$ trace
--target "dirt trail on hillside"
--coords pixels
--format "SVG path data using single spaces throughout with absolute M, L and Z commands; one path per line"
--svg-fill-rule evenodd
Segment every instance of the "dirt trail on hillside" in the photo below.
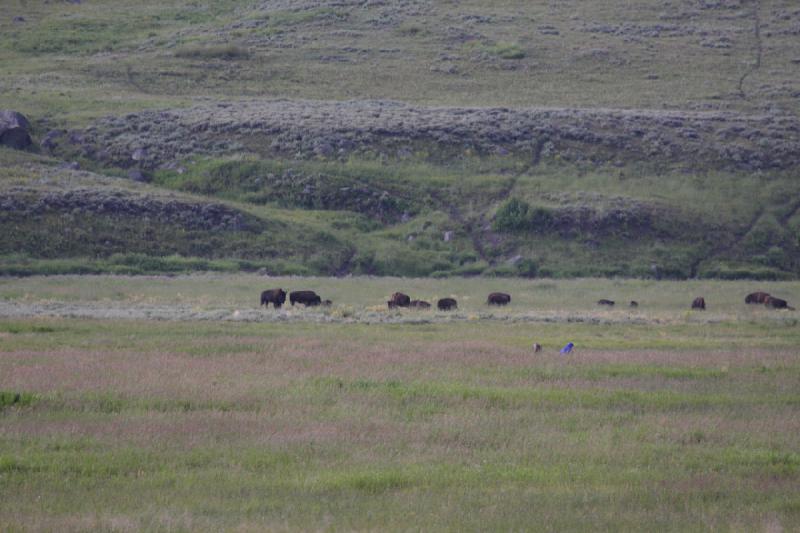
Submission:
M 744 89 L 744 84 L 747 78 L 753 75 L 761 68 L 763 53 L 763 45 L 761 35 L 761 20 L 760 16 L 761 0 L 755 0 L 752 10 L 754 41 L 755 39 L 754 50 L 754 57 L 752 66 L 740 77 L 737 87 L 738 93 L 743 99 L 747 99 L 748 95 Z

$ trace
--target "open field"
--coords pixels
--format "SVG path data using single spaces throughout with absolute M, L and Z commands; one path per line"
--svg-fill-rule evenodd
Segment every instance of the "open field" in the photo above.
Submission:
M 488 320 L 520 322 L 571 322 L 638 324 L 768 323 L 796 326 L 800 317 L 794 312 L 781 312 L 743 304 L 745 294 L 762 290 L 788 300 L 791 305 L 800 301 L 800 285 L 796 282 L 737 282 L 713 280 L 679 281 L 583 279 L 575 280 L 455 278 L 437 280 L 428 278 L 356 277 L 333 278 L 313 277 L 271 277 L 252 274 L 201 274 L 174 276 L 56 276 L 21 278 L 0 278 L 0 317 L 59 317 L 276 322 L 297 321 L 305 322 L 416 323 Z M 310 289 L 333 301 L 333 306 L 310 308 L 286 305 L 279 311 L 258 306 L 261 291 L 277 287 L 290 290 Z M 433 303 L 433 310 L 387 309 L 386 301 L 397 290 Z M 512 293 L 512 303 L 507 307 L 486 306 L 486 295 L 494 290 Z M 442 312 L 435 310 L 435 302 L 442 297 L 454 297 L 458 302 L 458 311 Z M 706 312 L 690 311 L 690 303 L 697 296 L 704 296 L 707 306 Z M 595 305 L 599 299 L 611 299 L 618 304 L 612 308 Z M 641 304 L 636 309 L 627 306 L 632 299 Z
M 329 279 L 207 275 L 179 277 L 63 277 L 2 279 L 0 288 L 0 525 L 10 530 L 306 530 L 315 529 L 558 530 L 676 530 L 792 531 L 800 528 L 800 334 L 796 312 L 744 307 L 743 294 L 760 289 L 800 302 L 799 283 L 514 280 L 362 278 Z M 335 302 L 328 310 L 257 311 L 262 316 L 285 314 L 283 323 L 248 318 L 262 288 L 278 286 L 312 288 Z M 455 314 L 391 312 L 376 307 L 398 288 L 418 297 L 457 296 L 461 309 Z M 10 317 L 13 309 L 71 305 L 116 318 Z M 110 311 L 128 308 L 133 318 L 139 308 L 173 309 L 180 320 L 130 319 Z M 514 296 L 510 308 L 488 311 L 482 301 L 490 290 L 508 290 Z M 593 302 L 602 297 L 640 301 L 639 309 L 598 309 Z M 701 293 L 710 305 L 706 313 L 687 311 L 690 298 Z M 573 355 L 561 356 L 556 350 L 569 340 L 577 344 Z M 212 313 L 200 320 L 180 315 L 181 309 Z M 535 340 L 546 347 L 536 355 L 529 347 Z

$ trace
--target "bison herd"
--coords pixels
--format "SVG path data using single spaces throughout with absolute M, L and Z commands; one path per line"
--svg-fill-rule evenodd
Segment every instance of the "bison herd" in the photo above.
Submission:
M 755 292 L 748 294 L 745 298 L 745 304 L 762 304 L 771 309 L 780 309 L 795 310 L 795 307 L 789 306 L 786 300 L 772 296 L 765 292 Z M 705 310 L 706 308 L 706 304 L 703 297 L 698 297 L 693 300 L 691 307 L 692 309 Z
M 746 296 L 745 304 L 762 304 L 769 308 L 795 310 L 786 300 L 772 296 L 765 292 L 754 292 Z M 294 306 L 296 302 L 307 307 L 316 306 L 328 306 L 332 304 L 331 300 L 322 300 L 318 294 L 310 290 L 290 291 L 289 296 L 290 305 Z M 400 292 L 395 292 L 387 302 L 388 309 L 401 308 L 426 309 L 432 308 L 428 301 L 413 299 L 409 296 Z M 286 301 L 287 293 L 281 288 L 262 291 L 260 305 L 268 307 L 270 303 L 278 310 Z M 493 292 L 488 295 L 486 303 L 490 305 L 504 306 L 511 302 L 511 295 L 503 292 Z M 436 306 L 441 311 L 449 311 L 459 308 L 455 298 L 447 297 L 438 300 Z M 695 297 L 691 304 L 691 309 L 700 310 L 706 310 L 706 303 L 704 297 Z M 596 304 L 611 307 L 615 305 L 614 300 L 600 299 Z M 630 301 L 629 306 L 633 308 L 638 307 L 638 302 Z
M 429 302 L 422 300 L 413 300 L 407 295 L 403 293 L 397 292 L 392 295 L 390 300 L 386 301 L 389 309 L 408 307 L 406 308 L 426 309 L 432 308 Z M 451 310 L 457 308 L 457 301 L 452 298 L 443 298 L 438 300 L 437 307 L 440 310 Z
M 328 306 L 333 303 L 329 300 L 321 300 L 321 297 L 311 290 L 302 290 L 300 291 L 292 291 L 289 295 L 290 304 L 293 306 L 297 303 L 301 303 L 307 307 L 323 305 Z M 279 309 L 286 301 L 286 293 L 282 288 L 266 290 L 261 293 L 261 299 L 260 304 L 268 307 L 271 302 L 274 308 Z
M 788 305 L 786 300 L 772 296 L 764 292 L 755 292 L 746 296 L 745 301 L 746 304 L 763 304 L 767 307 L 775 309 L 783 309 L 794 310 L 794 308 Z
M 430 309 L 431 305 L 428 301 L 412 299 L 409 295 L 399 292 L 395 292 L 387 302 L 388 309 L 401 308 Z M 322 300 L 320 296 L 311 290 L 290 291 L 289 296 L 290 304 L 300 303 L 307 307 L 333 304 L 330 300 Z M 275 309 L 280 309 L 285 302 L 287 294 L 282 288 L 264 290 L 261 294 L 260 305 L 268 307 L 271 303 Z M 487 304 L 500 306 L 509 304 L 512 298 L 508 293 L 494 292 L 488 295 Z M 437 300 L 437 308 L 442 311 L 450 311 L 458 308 L 457 299 L 447 297 Z

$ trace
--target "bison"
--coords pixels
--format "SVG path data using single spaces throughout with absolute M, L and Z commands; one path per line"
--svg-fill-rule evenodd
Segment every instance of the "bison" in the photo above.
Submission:
M 631 300 L 629 306 L 632 308 L 637 308 L 639 304 L 638 303 L 637 301 Z
M 794 310 L 794 308 L 788 305 L 788 301 L 775 297 L 770 296 L 766 299 L 765 304 L 766 306 L 773 309 L 783 309 Z
M 316 306 L 321 305 L 322 302 L 320 296 L 313 291 L 309 290 L 302 290 L 300 291 L 292 291 L 289 296 L 290 302 L 293 307 L 297 303 L 303 303 L 306 307 L 311 306 Z
M 747 295 L 745 299 L 745 304 L 765 304 L 770 296 L 767 292 L 755 292 Z
M 706 306 L 705 301 L 703 297 L 696 297 L 692 302 L 691 307 L 692 309 L 696 309 L 705 310 Z
M 599 305 L 614 306 L 615 304 L 615 302 L 611 300 L 605 299 L 601 299 L 596 303 Z
M 443 298 L 438 300 L 437 305 L 438 309 L 442 311 L 446 311 L 454 309 L 457 309 L 457 301 L 452 298 Z
M 487 305 L 505 305 L 509 304 L 511 300 L 511 296 L 509 294 L 500 292 L 493 292 L 488 295 L 487 300 Z
M 537 353 L 541 351 L 542 349 L 542 345 L 538 343 L 533 343 L 532 347 L 534 352 Z
M 405 294 L 399 292 L 395 292 L 387 303 L 389 308 L 402 307 L 409 307 L 411 300 L 409 296 Z
M 428 309 L 432 306 L 429 302 L 420 300 L 412 300 L 409 305 L 411 308 L 424 309 Z
M 279 288 L 275 289 L 266 290 L 261 293 L 261 298 L 260 305 L 268 306 L 271 302 L 276 310 L 283 305 L 286 300 L 286 293 L 283 289 Z

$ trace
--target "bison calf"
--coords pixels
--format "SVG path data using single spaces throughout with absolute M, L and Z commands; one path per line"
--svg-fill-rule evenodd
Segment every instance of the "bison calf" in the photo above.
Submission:
M 511 296 L 509 294 L 500 292 L 493 292 L 488 295 L 487 300 L 487 305 L 505 305 L 509 304 L 511 300 Z
M 438 300 L 437 305 L 438 309 L 444 311 L 452 310 L 457 308 L 457 301 L 452 298 L 443 298 Z
M 425 301 L 419 300 L 412 300 L 409 305 L 411 308 L 426 309 L 430 308 L 431 304 Z
M 794 310 L 794 308 L 788 305 L 788 301 L 775 297 L 770 296 L 766 299 L 765 304 L 766 306 L 773 309 L 783 309 Z
M 261 293 L 261 299 L 260 304 L 268 307 L 269 303 L 272 303 L 275 309 L 280 308 L 286 300 L 286 292 L 279 288 L 277 289 L 266 290 Z

